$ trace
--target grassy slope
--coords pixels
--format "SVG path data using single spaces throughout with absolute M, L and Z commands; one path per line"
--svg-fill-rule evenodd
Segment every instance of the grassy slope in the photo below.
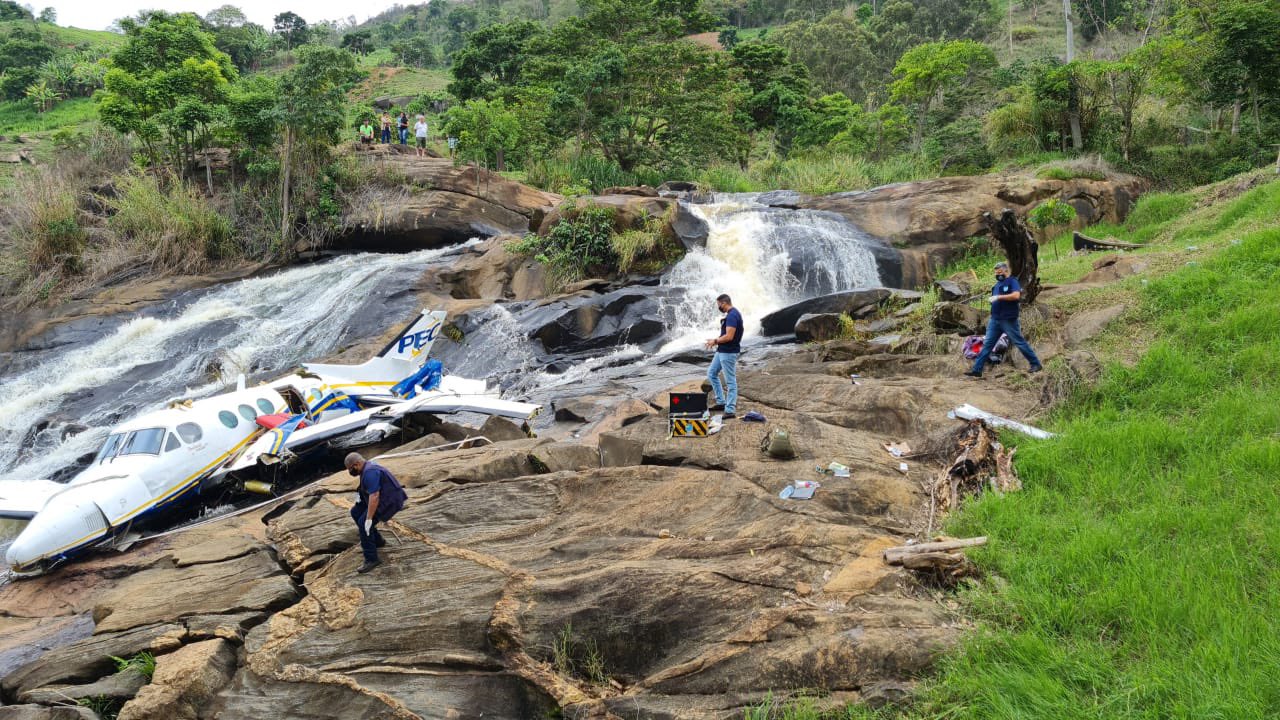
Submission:
M 1280 297 L 1274 292 L 1280 277 L 1280 182 L 1270 182 L 1228 202 L 1208 205 L 1191 194 L 1153 196 L 1141 203 L 1130 224 L 1098 232 L 1154 244 L 1149 253 L 1154 273 L 1076 297 L 1075 302 L 1090 305 L 1130 299 L 1135 305 L 1099 343 L 1115 358 L 1126 360 L 1136 341 L 1150 343 L 1132 363 L 1112 361 L 1097 388 L 1077 395 L 1044 424 L 1062 436 L 1042 443 L 1014 436 L 1025 492 L 972 503 L 950 522 L 956 535 L 989 535 L 993 545 L 973 554 L 990 578 L 964 597 L 979 626 L 960 650 L 947 658 L 916 707 L 901 713 L 910 718 L 1268 718 L 1280 715 L 1280 578 L 1275 559 L 1280 553 L 1280 497 L 1273 487 L 1280 465 L 1275 433 L 1280 421 Z M 1082 273 L 1076 258 L 1045 262 L 1047 276 L 1077 277 Z
M 846 717 L 932 719 L 1184 718 L 1234 720 L 1280 717 L 1280 506 L 1274 480 L 1280 473 L 1280 448 L 1274 440 L 1280 417 L 1280 256 L 1280 181 L 1271 181 L 1229 201 L 1212 203 L 1205 192 L 1145 197 L 1126 225 L 1096 228 L 1093 233 L 1152 244 L 1145 254 L 1152 269 L 1122 282 L 1057 301 L 1081 309 L 1125 301 L 1131 308 L 1098 339 L 1097 351 L 1110 361 L 1097 387 L 1080 392 L 1041 424 L 1061 435 L 1043 443 L 1011 434 L 1025 491 L 971 502 L 948 523 L 952 535 L 989 535 L 993 543 L 971 553 L 988 577 L 962 596 L 969 613 L 977 622 L 964 645 L 944 659 L 913 707 L 878 712 L 851 706 Z M 1059 282 L 1080 277 L 1092 257 L 1054 259 L 1042 255 L 1044 275 Z M 811 720 L 819 715 L 802 700 L 782 710 L 747 713 L 749 718 Z M 984 272 L 989 258 L 973 259 Z

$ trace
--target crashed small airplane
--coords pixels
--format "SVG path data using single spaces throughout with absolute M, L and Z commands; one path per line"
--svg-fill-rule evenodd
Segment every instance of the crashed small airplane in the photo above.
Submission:
M 241 375 L 235 390 L 204 399 L 179 401 L 113 427 L 91 465 L 65 485 L 45 480 L 0 482 L 0 518 L 26 519 L 30 521 L 6 551 L 6 562 L 17 574 L 39 572 L 125 534 L 139 524 L 161 518 L 190 499 L 229 488 L 243 490 L 272 475 L 276 464 L 333 442 L 348 448 L 377 443 L 398 430 L 397 423 L 409 414 L 472 412 L 529 421 L 541 410 L 539 405 L 503 400 L 482 381 L 443 375 L 440 362 L 426 357 L 443 324 L 445 312 L 424 312 L 373 358 L 360 365 L 304 364 L 301 371 L 248 389 Z

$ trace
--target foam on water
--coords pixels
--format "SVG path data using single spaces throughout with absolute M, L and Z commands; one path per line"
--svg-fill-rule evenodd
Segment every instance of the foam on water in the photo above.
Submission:
M 662 285 L 683 289 L 684 299 L 668 308 L 673 320 L 663 353 L 694 347 L 715 334 L 721 316 L 715 306 L 715 297 L 727 292 L 744 317 L 747 338 L 757 334 L 762 316 L 808 297 L 860 287 L 881 285 L 875 257 L 869 247 L 877 241 L 838 216 L 823 212 L 800 210 L 779 211 L 759 204 L 755 195 L 718 196 L 715 203 L 689 206 L 691 211 L 706 221 L 710 229 L 705 248 L 692 250 L 663 277 Z
M 170 317 L 140 317 L 124 324 L 113 333 L 83 347 L 60 347 L 48 360 L 13 377 L 0 378 L 0 417 L 6 418 L 0 431 L 0 480 L 40 479 L 75 462 L 76 458 L 96 449 L 110 426 L 125 418 L 160 408 L 169 398 L 206 396 L 234 382 L 237 374 L 283 372 L 299 363 L 333 352 L 344 341 L 379 335 L 411 312 L 412 297 L 404 297 L 382 311 L 377 325 L 359 326 L 360 313 L 374 312 L 404 290 L 426 266 L 452 249 L 397 255 L 353 255 L 230 284 L 211 291 Z M 31 426 L 48 417 L 61 418 L 39 437 L 32 437 Z M 87 425 L 88 430 L 59 439 L 63 421 Z

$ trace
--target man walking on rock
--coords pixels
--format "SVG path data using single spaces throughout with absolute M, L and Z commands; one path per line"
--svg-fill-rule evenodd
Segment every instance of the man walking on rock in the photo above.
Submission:
M 977 357 L 973 366 L 965 375 L 972 378 L 980 378 L 985 364 L 1002 333 L 1008 336 L 1009 340 L 1026 358 L 1030 365 L 1029 373 L 1036 373 L 1042 371 L 1042 364 L 1035 352 L 1021 333 L 1019 320 L 1021 288 L 1017 278 L 1011 275 L 1008 264 L 1002 261 L 996 264 L 994 269 L 996 282 L 992 289 L 991 300 L 991 313 L 982 349 Z
M 404 505 L 407 496 L 401 485 L 390 472 L 378 464 L 367 461 L 358 453 L 352 452 L 345 457 L 345 465 L 350 475 L 359 477 L 358 488 L 359 500 L 351 510 L 351 516 L 356 523 L 365 563 L 356 571 L 363 574 L 370 571 L 380 564 L 377 549 L 386 545 L 385 540 L 375 527 L 376 523 L 389 521 Z
M 736 374 L 736 366 L 740 351 L 744 327 L 743 319 L 739 311 L 733 307 L 730 296 L 722 293 L 716 300 L 717 307 L 725 316 L 720 323 L 720 336 L 706 341 L 705 348 L 716 350 L 708 372 L 708 378 L 714 391 L 716 403 L 711 409 L 715 411 L 724 411 L 723 416 L 725 420 L 735 418 L 738 393 Z M 721 372 L 724 377 L 724 390 L 721 386 Z

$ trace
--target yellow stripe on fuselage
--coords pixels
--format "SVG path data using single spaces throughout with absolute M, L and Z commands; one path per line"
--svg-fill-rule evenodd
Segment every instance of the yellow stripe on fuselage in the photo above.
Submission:
M 242 448 L 259 434 L 255 432 L 247 437 L 230 450 L 220 456 L 205 466 L 195 474 L 187 478 L 180 486 L 163 497 L 159 499 L 149 501 L 135 508 L 127 515 L 113 522 L 108 520 L 109 529 L 119 524 L 130 519 L 149 506 L 159 504 L 188 489 L 193 480 L 200 478 L 211 469 Z M 42 557 L 47 557 L 67 549 L 81 544 L 100 533 L 94 532 L 46 554 Z

